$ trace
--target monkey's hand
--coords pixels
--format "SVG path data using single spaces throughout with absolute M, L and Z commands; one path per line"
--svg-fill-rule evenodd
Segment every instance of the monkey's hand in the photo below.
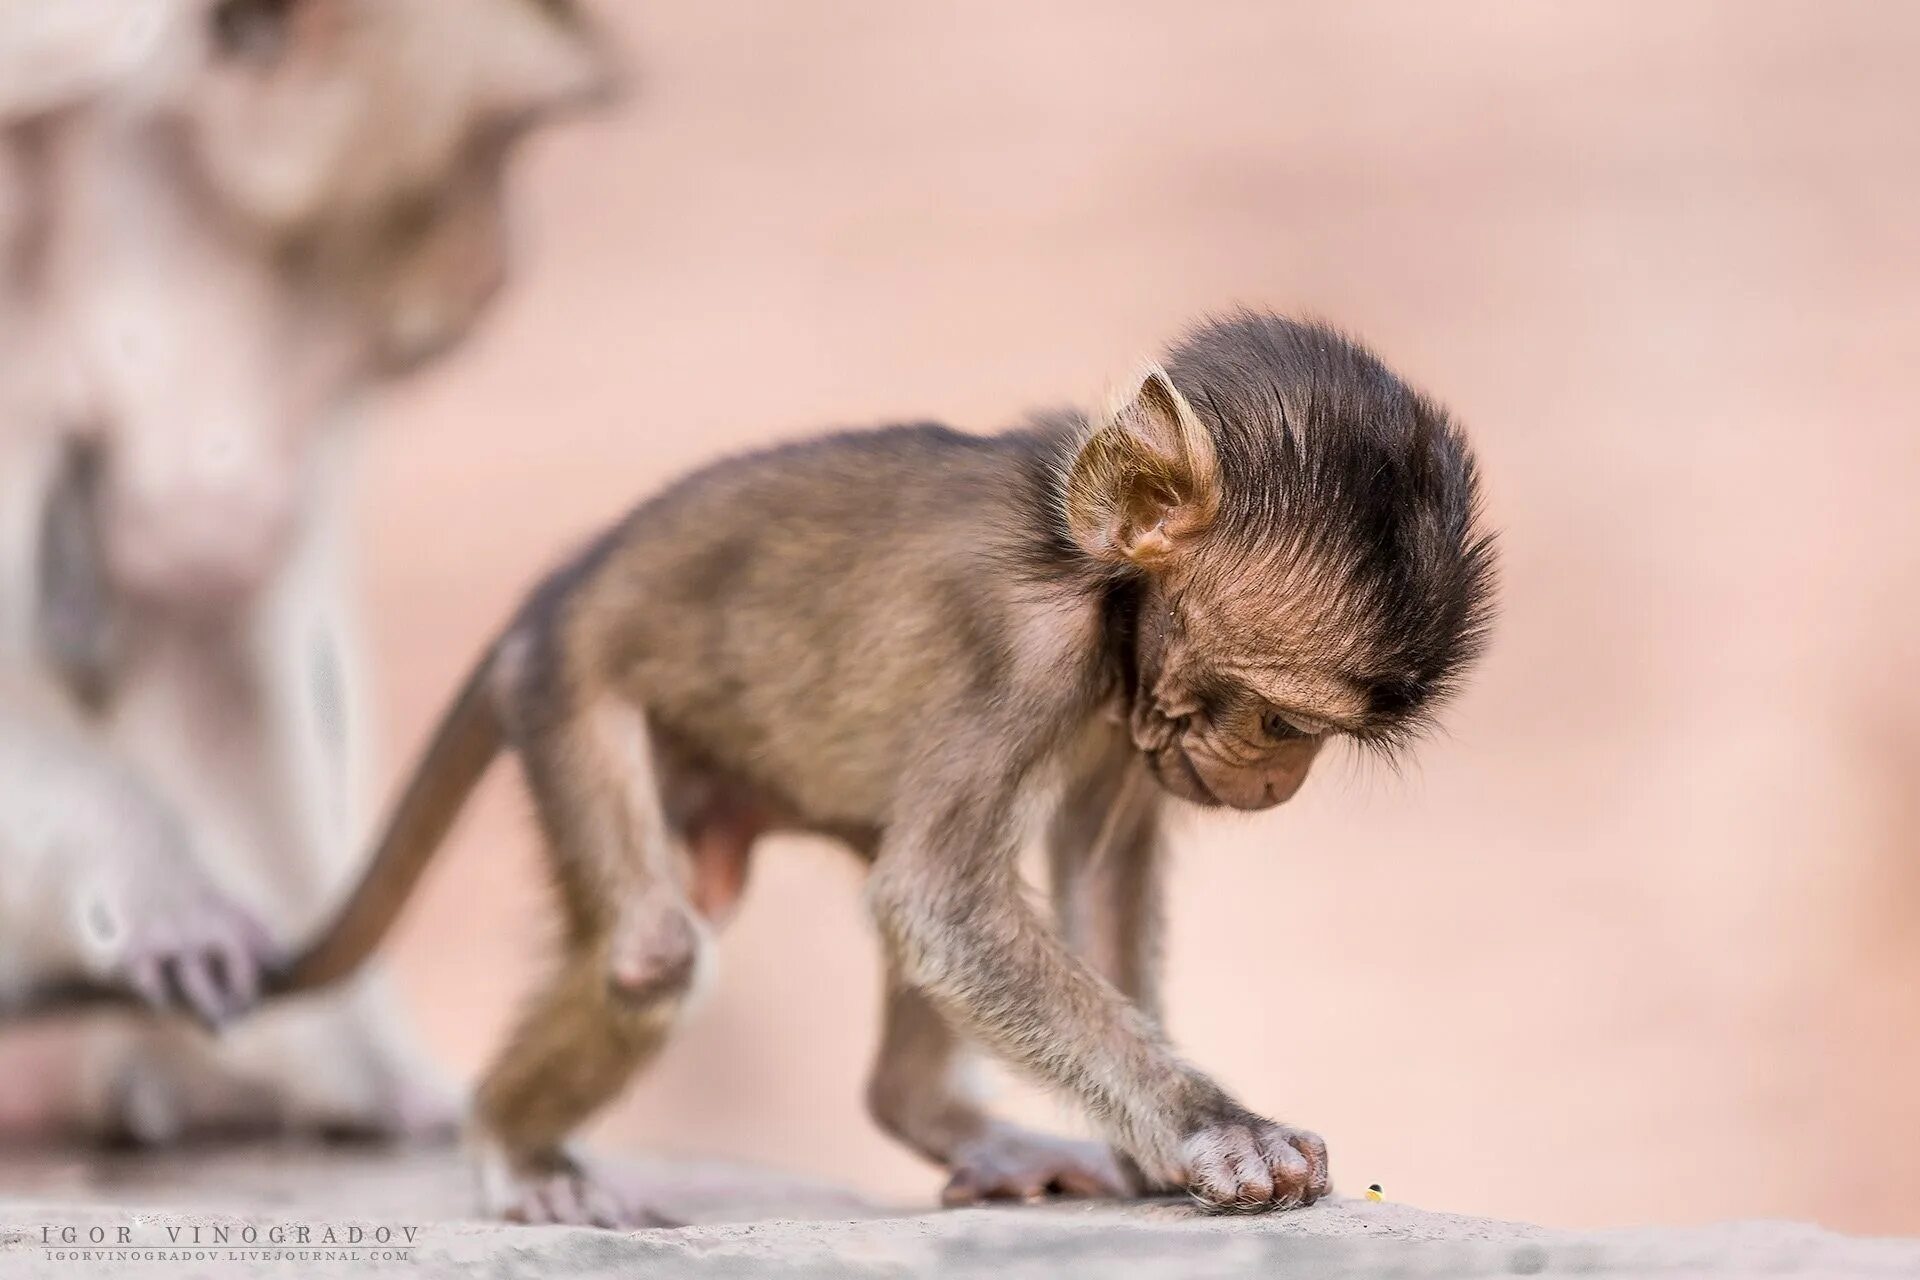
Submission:
M 1038 1201 L 1053 1196 L 1096 1198 L 1123 1198 L 1139 1193 L 1114 1153 L 1102 1144 L 1035 1132 L 995 1121 L 981 1135 L 957 1146 L 948 1161 L 951 1177 L 942 1194 L 942 1203 L 950 1208 L 996 1200 Z
M 215 1031 L 250 1009 L 258 998 L 264 974 L 278 962 L 278 948 L 258 918 L 214 887 L 194 866 L 181 878 L 177 873 L 165 895 L 115 905 L 106 897 L 97 897 L 86 908 L 86 927 L 110 958 L 105 968 L 106 980 L 123 987 L 155 1011 L 183 1013 Z
M 184 821 L 126 767 L 90 742 L 67 722 L 29 704 L 0 704 L 0 858 L 9 872 L 0 882 L 0 959 L 20 977 L 9 1011 L 17 1015 L 51 1014 L 106 1002 L 136 1000 L 218 1027 L 250 1006 L 277 951 L 267 931 L 210 878 Z
M 1244 1113 L 1224 1119 L 1211 1119 L 1195 1129 L 1183 1140 L 1178 1153 L 1184 1169 L 1184 1187 L 1201 1206 L 1216 1212 L 1256 1212 L 1309 1205 L 1329 1192 L 1330 1180 L 1326 1143 L 1316 1134 Z

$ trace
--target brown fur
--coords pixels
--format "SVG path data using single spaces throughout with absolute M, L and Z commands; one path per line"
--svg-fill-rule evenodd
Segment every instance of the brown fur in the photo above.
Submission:
M 348 910 L 281 975 L 270 981 L 269 990 L 296 990 L 325 986 L 351 973 L 373 949 L 410 896 L 427 862 L 399 856 L 401 851 L 435 848 L 444 840 L 465 799 L 500 749 L 501 729 L 486 682 L 488 667 L 484 664 L 455 699 L 395 810 L 375 860 L 365 869 Z
M 1260 808 L 1291 796 L 1323 742 L 1338 732 L 1389 745 L 1451 685 L 1478 645 L 1491 591 L 1491 549 L 1476 528 L 1473 468 L 1457 430 L 1362 350 L 1327 330 L 1247 315 L 1202 329 L 1091 423 L 1066 415 L 992 438 L 924 426 L 834 436 L 715 465 L 644 505 L 531 595 L 410 786 L 370 882 L 300 976 L 327 977 L 371 945 L 478 770 L 482 737 L 466 733 L 484 688 L 533 791 L 567 927 L 563 961 L 480 1086 L 478 1110 L 501 1207 L 517 1217 L 626 1221 L 643 1211 L 568 1162 L 560 1142 L 657 1050 L 694 986 L 727 894 L 694 903 L 693 884 L 739 880 L 755 834 L 781 827 L 845 834 L 872 866 L 868 895 L 889 955 L 887 1021 L 869 1098 L 887 1130 L 954 1170 L 949 1199 L 1179 1186 L 1216 1208 L 1310 1203 L 1330 1186 L 1324 1143 L 1249 1112 L 1174 1052 L 1156 1018 L 1160 808 L 1165 791 L 1202 803 Z M 958 1079 L 965 1042 L 981 1044 L 1079 1099 L 1113 1144 L 1115 1153 L 1016 1130 L 981 1111 Z M 1057 925 L 1028 904 L 1014 864 L 1032 799 L 1046 795 Z

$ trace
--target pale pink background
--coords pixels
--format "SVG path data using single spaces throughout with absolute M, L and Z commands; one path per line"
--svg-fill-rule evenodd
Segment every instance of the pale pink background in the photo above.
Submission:
M 1439 739 L 1403 778 L 1340 761 L 1285 810 L 1247 820 L 1195 819 L 1180 832 L 1169 1006 L 1181 1044 L 1256 1106 L 1322 1130 L 1348 1191 L 1377 1179 L 1395 1200 L 1577 1225 L 1789 1214 L 1861 1230 L 1920 1232 L 1920 865 L 1915 647 L 1920 315 L 1920 9 L 1890 4 L 1559 4 L 770 3 L 685 2 L 613 9 L 642 78 L 622 116 L 546 136 L 517 177 L 524 231 L 517 292 L 462 359 L 382 410 L 365 468 L 362 559 L 379 666 L 383 794 L 471 657 L 532 575 L 601 522 L 695 463 L 825 426 L 929 415 L 988 430 L 1029 407 L 1087 395 L 1195 317 L 1242 301 L 1334 317 L 1455 408 L 1478 441 L 1506 554 L 1505 612 L 1490 659 Z M 824 844 L 776 842 L 763 857 L 711 1003 L 597 1134 L 605 1145 L 728 1155 L 825 1175 L 892 1197 L 929 1197 L 937 1177 L 880 1136 L 859 1107 L 876 1018 L 876 956 L 852 863 Z M 395 962 L 419 1019 L 455 1071 L 478 1069 L 543 952 L 524 801 L 504 769 L 403 926 Z

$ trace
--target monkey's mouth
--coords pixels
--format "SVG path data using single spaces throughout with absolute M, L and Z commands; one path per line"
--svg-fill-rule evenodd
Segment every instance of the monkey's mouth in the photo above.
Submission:
M 1205 807 L 1223 807 L 1224 803 L 1207 785 L 1185 751 L 1175 742 L 1149 756 L 1155 775 L 1167 789 L 1182 798 Z

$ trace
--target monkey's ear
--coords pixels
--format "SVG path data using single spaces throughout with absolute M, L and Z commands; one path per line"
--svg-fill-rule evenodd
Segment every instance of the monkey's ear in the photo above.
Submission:
M 1204 531 L 1216 516 L 1220 499 L 1217 455 L 1211 437 L 1163 369 L 1152 365 L 1117 399 L 1091 436 L 1082 444 L 1069 472 L 1066 499 L 1068 529 L 1075 541 L 1091 555 L 1109 562 L 1154 567 L 1178 552 L 1183 542 Z
M 483 15 L 476 4 L 473 16 L 465 20 L 475 62 L 481 107 L 511 120 L 525 122 L 555 112 L 593 103 L 612 96 L 620 86 L 622 71 L 596 26 L 569 0 L 545 0 L 539 5 L 514 0 L 494 5 Z M 487 29 L 481 30 L 484 15 Z

